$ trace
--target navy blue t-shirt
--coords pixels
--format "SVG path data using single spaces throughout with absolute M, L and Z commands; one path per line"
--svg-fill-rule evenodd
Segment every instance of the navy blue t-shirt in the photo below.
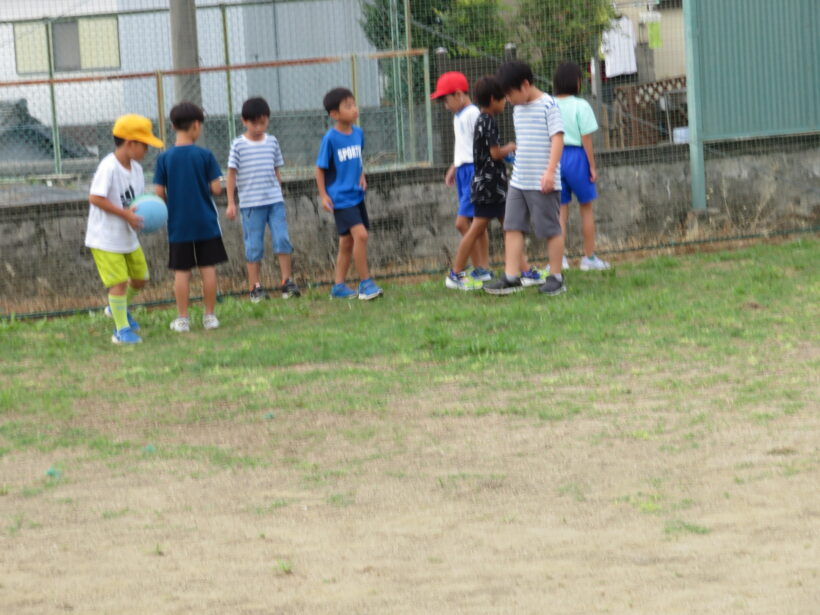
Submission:
M 165 187 L 168 210 L 168 241 L 174 243 L 206 240 L 221 236 L 217 210 L 210 191 L 210 183 L 221 176 L 221 170 L 212 152 L 196 145 L 173 146 L 161 154 L 156 161 L 154 183 Z
M 364 200 L 365 193 L 360 184 L 360 179 L 363 171 L 362 152 L 364 145 L 364 135 L 361 128 L 353 125 L 351 134 L 347 135 L 332 128 L 324 135 L 316 162 L 317 167 L 325 169 L 325 182 L 327 192 L 334 204 L 334 209 L 342 209 L 356 206 Z

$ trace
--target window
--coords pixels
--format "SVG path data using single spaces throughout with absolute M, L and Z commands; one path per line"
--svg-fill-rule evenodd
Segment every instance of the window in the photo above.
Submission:
M 50 24 L 52 36 L 54 71 L 61 72 L 119 68 L 120 64 L 118 29 L 118 22 L 115 16 L 54 21 Z M 48 32 L 49 24 L 41 22 L 14 23 L 14 31 L 17 74 L 47 73 L 49 69 L 48 46 Z

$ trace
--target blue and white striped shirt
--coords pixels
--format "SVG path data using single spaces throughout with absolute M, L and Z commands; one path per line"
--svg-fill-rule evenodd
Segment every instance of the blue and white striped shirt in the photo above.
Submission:
M 540 98 L 530 103 L 517 105 L 512 109 L 516 140 L 515 161 L 510 185 L 520 190 L 541 190 L 540 181 L 547 167 L 551 151 L 551 138 L 556 134 L 565 132 L 560 109 L 555 99 L 545 92 Z M 556 168 L 554 190 L 561 190 L 560 164 Z
M 228 162 L 228 168 L 236 169 L 240 208 L 245 208 L 269 205 L 283 201 L 282 189 L 275 175 L 275 169 L 284 165 L 284 161 L 278 141 L 274 136 L 266 134 L 264 139 L 260 141 L 251 141 L 243 135 L 235 139 L 231 145 Z

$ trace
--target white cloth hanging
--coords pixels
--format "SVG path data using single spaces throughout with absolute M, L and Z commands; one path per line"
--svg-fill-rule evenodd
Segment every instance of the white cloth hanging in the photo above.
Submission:
M 611 27 L 602 34 L 602 43 L 601 48 L 605 61 L 605 74 L 607 78 L 623 75 L 633 74 L 637 72 L 637 66 L 635 50 L 636 38 L 634 26 L 628 17 L 623 16 L 617 19 L 612 20 Z

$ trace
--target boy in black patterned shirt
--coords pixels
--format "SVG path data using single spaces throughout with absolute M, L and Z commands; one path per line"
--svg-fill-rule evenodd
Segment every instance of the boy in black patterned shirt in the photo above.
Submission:
M 471 187 L 471 200 L 475 205 L 475 213 L 470 227 L 461 240 L 452 268 L 445 281 L 446 288 L 468 291 L 482 289 L 482 284 L 465 274 L 465 266 L 476 240 L 484 235 L 490 222 L 494 218 L 503 224 L 508 179 L 504 159 L 515 151 L 515 142 L 500 146 L 496 116 L 503 112 L 506 102 L 502 88 L 494 77 L 485 77 L 475 82 L 474 96 L 481 112 L 476 122 L 474 133 L 473 152 L 475 171 Z M 530 268 L 524 258 L 522 262 L 522 281 L 534 279 L 532 284 L 541 283 L 542 274 Z

